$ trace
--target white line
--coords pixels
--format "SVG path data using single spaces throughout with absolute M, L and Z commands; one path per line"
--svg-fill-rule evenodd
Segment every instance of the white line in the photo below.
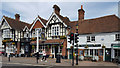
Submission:
M 24 65 L 35 66 L 48 66 L 46 65 L 38 65 L 32 64 L 28 64 L 16 63 L 5 63 L 8 64 L 17 64 Z

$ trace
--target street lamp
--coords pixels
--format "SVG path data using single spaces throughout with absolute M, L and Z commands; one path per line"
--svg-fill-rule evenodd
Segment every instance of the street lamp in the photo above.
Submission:
M 77 50 L 76 54 L 77 52 L 76 57 L 76 65 L 78 65 L 78 44 L 76 42 L 77 47 L 76 52 Z M 78 22 L 76 25 L 76 33 L 78 33 Z

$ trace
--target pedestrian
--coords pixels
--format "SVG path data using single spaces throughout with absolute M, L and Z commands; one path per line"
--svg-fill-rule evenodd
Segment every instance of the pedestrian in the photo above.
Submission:
M 41 61 L 45 60 L 43 61 L 47 62 L 46 57 L 46 53 L 44 49 L 42 52 L 43 56 Z

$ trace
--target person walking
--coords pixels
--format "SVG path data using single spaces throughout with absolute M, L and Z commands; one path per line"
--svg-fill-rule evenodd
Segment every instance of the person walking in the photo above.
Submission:
M 47 62 L 46 57 L 46 53 L 44 49 L 42 53 L 43 55 L 43 56 L 41 61 L 45 60 L 43 61 Z

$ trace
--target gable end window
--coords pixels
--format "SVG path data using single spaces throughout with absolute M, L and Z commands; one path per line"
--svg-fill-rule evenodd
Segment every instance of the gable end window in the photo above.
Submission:
M 115 39 L 116 41 L 120 41 L 120 34 L 116 34 L 115 37 Z

